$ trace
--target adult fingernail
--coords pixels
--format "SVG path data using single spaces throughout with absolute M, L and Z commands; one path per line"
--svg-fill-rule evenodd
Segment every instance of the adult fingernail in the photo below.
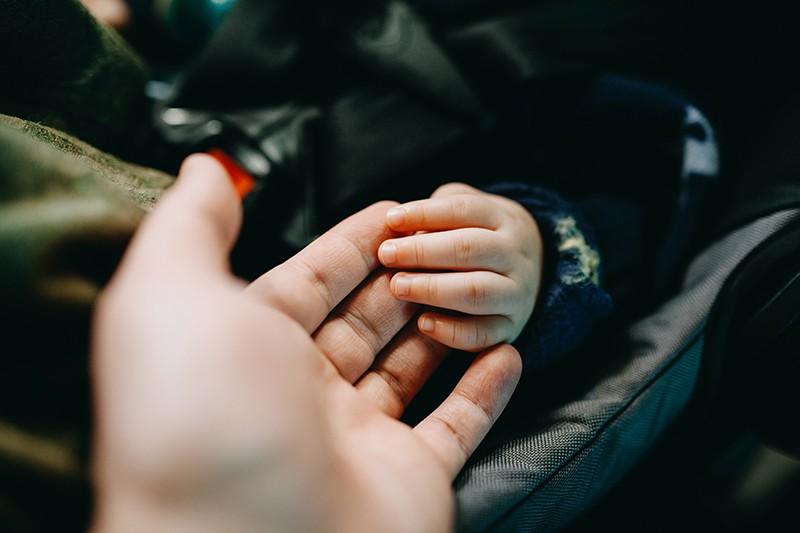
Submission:
M 406 209 L 403 207 L 394 207 L 389 210 L 386 215 L 387 221 L 390 226 L 395 227 L 401 225 L 404 221 L 406 213 Z
M 419 323 L 420 330 L 424 332 L 431 333 L 434 329 L 435 323 L 434 319 L 427 316 L 423 316 Z
M 397 276 L 395 279 L 395 292 L 397 296 L 405 296 L 409 294 L 410 290 L 411 283 L 411 279 L 406 276 Z
M 379 258 L 383 264 L 389 265 L 396 262 L 397 254 L 397 247 L 392 243 L 383 243 L 380 247 L 378 252 Z

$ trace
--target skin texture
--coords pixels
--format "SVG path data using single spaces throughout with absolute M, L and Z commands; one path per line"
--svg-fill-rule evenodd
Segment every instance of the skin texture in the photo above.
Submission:
M 340 223 L 295 257 L 248 285 L 230 275 L 227 258 L 241 222 L 239 202 L 222 168 L 209 156 L 195 155 L 185 161 L 177 181 L 142 224 L 116 274 L 97 304 L 93 332 L 92 367 L 96 415 L 93 470 L 97 501 L 92 531 L 446 531 L 452 528 L 453 501 L 452 480 L 504 408 L 519 379 L 521 365 L 517 351 L 503 343 L 480 354 L 448 398 L 415 428 L 396 419 L 448 350 L 419 333 L 413 320 L 416 305 L 396 300 L 388 292 L 389 274 L 378 268 L 377 246 L 393 234 L 383 223 L 391 203 L 376 204 Z
M 511 342 L 519 335 L 532 313 L 540 287 L 542 264 L 542 244 L 538 226 L 527 210 L 513 200 L 487 193 L 461 183 L 451 183 L 438 188 L 429 199 L 410 202 L 390 209 L 387 213 L 387 225 L 405 236 L 387 239 L 379 248 L 379 257 L 384 266 L 398 270 L 390 282 L 391 291 L 397 299 L 429 306 L 418 318 L 419 329 L 427 336 L 450 347 L 470 351 L 480 351 L 501 342 Z

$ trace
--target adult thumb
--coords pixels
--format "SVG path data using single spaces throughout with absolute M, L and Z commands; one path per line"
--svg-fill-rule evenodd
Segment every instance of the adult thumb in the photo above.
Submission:
M 180 270 L 198 268 L 228 269 L 228 256 L 240 229 L 242 216 L 240 202 L 226 171 L 213 157 L 205 154 L 193 154 L 186 158 L 182 165 L 175 183 L 164 195 L 145 219 L 134 238 L 125 261 L 129 264 L 134 263 L 144 270 L 155 268 L 162 272 L 176 269 Z

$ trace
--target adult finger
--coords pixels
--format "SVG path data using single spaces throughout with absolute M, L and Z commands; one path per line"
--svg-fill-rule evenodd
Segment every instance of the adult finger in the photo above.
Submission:
M 129 248 L 123 268 L 143 276 L 171 273 L 181 274 L 190 269 L 208 269 L 219 272 L 228 270 L 228 255 L 240 229 L 241 219 L 241 209 L 239 200 L 223 167 L 211 157 L 204 154 L 192 154 L 183 163 L 175 183 L 162 197 L 153 210 L 144 220 Z
M 309 332 L 314 331 L 335 307 L 378 267 L 377 250 L 380 243 L 395 235 L 385 224 L 386 211 L 396 202 L 379 202 L 349 217 L 321 236 L 293 257 L 260 277 L 247 287 L 247 293 L 259 301 L 283 312 L 298 322 Z
M 522 366 L 518 351 L 508 344 L 503 344 L 494 347 L 479 355 L 445 401 L 413 429 L 414 433 L 427 443 L 454 479 L 507 405 L 519 380 Z
M 417 311 L 418 305 L 396 299 L 392 295 L 389 287 L 391 272 L 381 269 L 373 274 L 358 290 L 339 305 L 316 331 L 313 336 L 318 347 L 329 359 L 348 382 L 353 383 L 365 373 L 373 363 L 376 356 L 387 344 L 409 321 Z
M 390 417 L 399 418 L 405 411 L 411 401 L 451 350 L 446 346 L 419 333 L 415 322 L 410 322 L 386 348 L 372 366 L 355 385 L 357 390 L 362 394 L 374 405 Z

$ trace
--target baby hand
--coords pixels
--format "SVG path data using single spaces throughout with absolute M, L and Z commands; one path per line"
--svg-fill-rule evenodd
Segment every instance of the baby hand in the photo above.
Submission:
M 438 188 L 429 199 L 410 202 L 393 208 L 387 212 L 387 223 L 394 230 L 409 235 L 384 241 L 377 252 L 380 260 L 386 267 L 401 270 L 392 277 L 390 287 L 396 298 L 440 309 L 425 310 L 418 319 L 418 327 L 424 334 L 452 348 L 471 351 L 480 351 L 497 343 L 516 339 L 532 313 L 540 285 L 542 265 L 542 243 L 537 224 L 525 208 L 513 200 L 484 192 L 462 183 L 451 183 Z

